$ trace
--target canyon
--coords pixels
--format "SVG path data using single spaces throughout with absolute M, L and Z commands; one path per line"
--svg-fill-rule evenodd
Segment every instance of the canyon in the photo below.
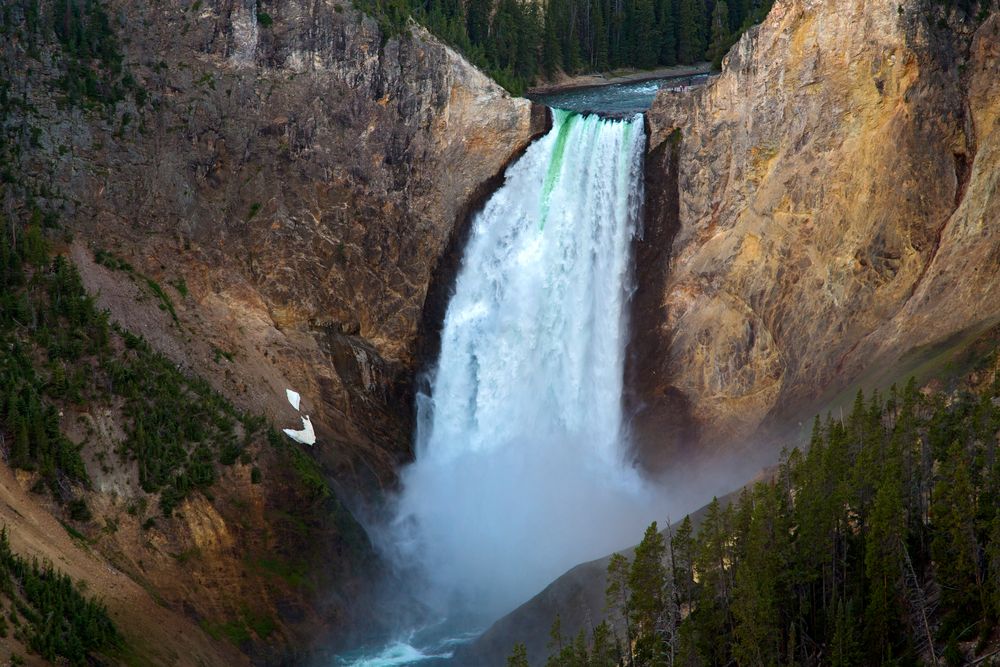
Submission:
M 137 583 L 107 601 L 128 637 L 153 636 L 146 659 L 165 664 L 291 662 L 378 637 L 391 621 L 376 604 L 376 581 L 387 575 L 361 525 L 381 519 L 382 499 L 397 488 L 397 469 L 412 458 L 413 404 L 420 373 L 437 359 L 439 333 L 474 213 L 501 184 L 505 168 L 552 125 L 548 109 L 509 95 L 454 51 L 418 27 L 392 36 L 346 3 L 254 0 L 112 1 L 105 8 L 119 35 L 126 68 L 144 93 L 102 108 L 66 105 L 57 91 L 64 64 L 58 43 L 31 29 L 27 1 L 13 4 L 0 66 L 23 104 L 6 104 L 2 127 L 19 138 L 18 183 L 4 190 L 5 217 L 24 215 L 16 202 L 24 191 L 60 214 L 61 244 L 102 308 L 185 371 L 200 375 L 238 408 L 290 427 L 298 416 L 285 402 L 285 387 L 297 389 L 316 429 L 318 444 L 309 451 L 333 488 L 337 509 L 313 508 L 303 532 L 289 538 L 288 515 L 298 513 L 295 484 L 274 452 L 259 452 L 264 484 L 252 486 L 245 471 L 226 477 L 213 502 L 197 496 L 150 534 L 120 510 L 140 495 L 128 463 L 105 472 L 85 445 L 95 523 L 81 527 L 90 543 L 85 561 L 73 539 L 47 539 L 23 517 L 60 515 L 60 509 L 21 492 L 30 479 L 4 478 L 10 499 L 1 513 L 21 551 L 67 564 L 100 595 L 107 587 L 101 563 Z M 647 114 L 643 235 L 634 245 L 635 279 L 624 395 L 638 461 L 652 479 L 736 462 L 746 479 L 774 459 L 779 440 L 861 382 L 886 385 L 975 338 L 1000 320 L 1000 192 L 1000 16 L 969 17 L 921 2 L 778 0 L 766 20 L 742 36 L 707 86 L 660 93 Z M 529 643 L 542 646 L 551 616 L 604 586 L 599 570 L 575 570 L 498 627 L 534 628 Z M 274 548 L 301 552 L 300 568 L 324 573 L 307 585 L 262 571 L 246 554 Z M 279 630 L 237 645 L 207 630 L 238 617 L 250 600 Z M 516 635 L 500 630 L 472 649 L 483 663 L 505 655 Z M 119 413 L 85 413 L 113 445 Z M 96 261 L 98 251 L 128 261 L 139 281 Z M 170 286 L 172 311 L 163 309 L 150 284 Z M 730 476 L 703 490 L 721 494 L 742 483 Z M 122 527 L 110 536 L 96 522 L 114 516 Z

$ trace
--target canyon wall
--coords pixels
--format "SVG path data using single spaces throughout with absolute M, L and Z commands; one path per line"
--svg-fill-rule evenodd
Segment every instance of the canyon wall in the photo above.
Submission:
M 260 410 L 288 384 L 302 392 L 329 457 L 347 452 L 340 464 L 371 469 L 376 484 L 394 479 L 394 466 L 409 455 L 408 379 L 417 363 L 415 340 L 431 276 L 482 184 L 495 177 L 544 125 L 545 116 L 523 99 L 514 99 L 448 47 L 418 28 L 389 40 L 373 21 L 340 2 L 235 2 L 114 3 L 109 10 L 128 31 L 125 62 L 149 99 L 123 124 L 123 107 L 105 124 L 75 114 L 48 125 L 49 143 L 69 147 L 59 159 L 54 181 L 75 201 L 70 214 L 82 242 L 120 254 L 163 283 L 184 278 L 208 339 L 218 348 L 235 353 L 227 389 Z M 280 381 L 257 367 L 280 370 Z M 238 332 L 239 321 L 255 322 Z
M 248 451 L 263 471 L 263 483 L 251 482 L 250 464 L 226 468 L 212 491 L 184 502 L 175 516 L 144 524 L 137 505 L 156 513 L 156 500 L 140 490 L 134 463 L 114 455 L 122 434 L 120 405 L 67 406 L 66 433 L 82 444 L 94 489 L 84 492 L 95 518 L 77 528 L 87 536 L 100 563 L 140 584 L 110 600 L 112 613 L 147 661 L 231 664 L 238 660 L 302 662 L 315 641 L 358 642 L 378 634 L 391 620 L 376 607 L 373 580 L 381 576 L 371 544 L 348 510 L 366 511 L 395 480 L 396 467 L 410 457 L 412 381 L 423 360 L 418 334 L 433 327 L 424 311 L 441 307 L 470 211 L 548 120 L 545 110 L 510 96 L 463 58 L 416 26 L 392 36 L 346 2 L 315 0 L 78 1 L 85 39 L 117 41 L 122 57 L 120 72 L 113 57 L 82 58 L 82 47 L 56 39 L 65 20 L 54 3 L 17 0 L 3 11 L 3 128 L 13 147 L 2 211 L 10 221 L 26 220 L 32 207 L 52 213 L 57 249 L 73 258 L 87 286 L 114 321 L 146 339 L 184 371 L 203 377 L 242 411 L 264 415 L 277 427 L 298 428 L 298 417 L 285 400 L 285 387 L 297 389 L 319 437 L 307 455 L 320 463 L 336 495 L 312 497 L 302 482 L 312 473 L 268 447 Z M 137 612 L 153 599 L 176 617 L 176 627 L 204 635 L 192 641 L 217 646 L 217 655 L 176 657 L 181 646 L 143 624 L 164 622 Z M 65 563 L 77 558 L 55 542 L 30 554 Z M 74 98 L 71 75 L 89 79 L 98 83 Z M 120 74 L 127 94 L 115 99 L 105 90 Z M 62 517 L 64 509 L 38 498 L 40 509 Z M 15 533 L 22 513 L 4 512 Z
M 637 345 L 658 345 L 664 353 L 641 361 L 637 429 L 644 453 L 661 466 L 683 447 L 719 451 L 767 437 L 762 433 L 819 406 L 853 382 L 895 379 L 888 372 L 909 352 L 986 324 L 1000 316 L 1000 301 L 996 297 L 1000 251 L 998 168 L 1000 86 L 996 13 L 969 18 L 918 2 L 783 0 L 732 48 L 719 75 L 707 86 L 683 92 L 661 91 L 648 115 L 651 160 L 669 151 L 676 164 L 659 166 L 659 196 L 672 187 L 677 193 L 660 211 L 672 231 L 649 265 L 639 265 L 639 298 L 648 304 L 635 323 Z

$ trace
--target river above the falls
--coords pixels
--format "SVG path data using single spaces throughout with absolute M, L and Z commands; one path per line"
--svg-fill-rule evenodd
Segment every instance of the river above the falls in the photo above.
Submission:
M 533 101 L 554 108 L 563 109 L 580 113 L 595 113 L 607 117 L 623 118 L 638 113 L 643 113 L 649 109 L 659 90 L 663 88 L 678 89 L 704 85 L 709 79 L 710 74 L 693 74 L 619 83 L 580 87 L 527 95 Z

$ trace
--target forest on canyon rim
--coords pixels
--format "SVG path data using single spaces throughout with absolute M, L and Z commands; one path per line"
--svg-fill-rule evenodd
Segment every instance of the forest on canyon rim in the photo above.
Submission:
M 774 0 L 645 0 L 551 0 L 543 4 L 528 0 L 470 0 L 361 0 L 360 7 L 376 16 L 387 35 L 405 30 L 411 17 L 427 27 L 434 34 L 455 47 L 512 93 L 520 94 L 536 83 L 564 74 L 600 72 L 632 68 L 641 70 L 709 60 L 718 68 L 725 53 L 745 30 L 764 19 Z

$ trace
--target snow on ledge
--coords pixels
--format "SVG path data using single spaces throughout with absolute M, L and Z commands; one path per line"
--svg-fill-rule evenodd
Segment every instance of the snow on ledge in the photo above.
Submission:
M 298 431 L 290 429 L 283 429 L 284 433 L 294 440 L 300 443 L 312 446 L 316 441 L 315 433 L 309 415 L 302 416 L 303 429 Z

